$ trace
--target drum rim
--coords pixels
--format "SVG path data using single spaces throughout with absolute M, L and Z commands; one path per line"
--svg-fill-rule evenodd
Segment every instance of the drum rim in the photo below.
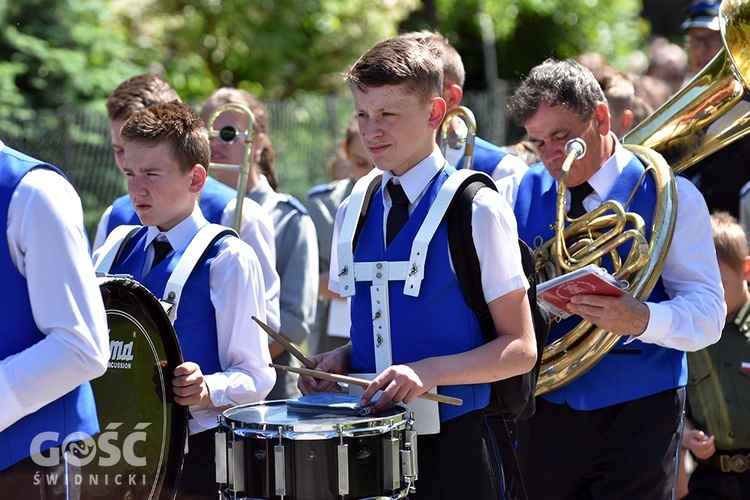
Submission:
M 97 276 L 100 291 L 109 286 L 121 287 L 128 290 L 135 298 L 142 309 L 140 312 L 147 315 L 157 328 L 168 361 L 180 364 L 184 361 L 178 338 L 173 326 L 166 313 L 163 303 L 144 285 L 128 276 L 109 276 Z M 169 412 L 171 431 L 162 469 L 155 479 L 155 488 L 149 498 L 167 499 L 173 500 L 176 496 L 184 462 L 184 444 L 188 434 L 188 408 L 172 402 Z M 128 311 L 106 307 L 107 315 L 111 311 L 115 311 L 122 316 L 123 312 L 129 315 Z M 153 331 L 148 334 L 153 335 Z
M 220 421 L 220 425 L 232 432 L 242 437 L 254 437 L 262 439 L 273 439 L 278 437 L 295 440 L 304 440 L 327 439 L 338 436 L 349 437 L 365 437 L 371 435 L 380 435 L 405 429 L 409 421 L 408 411 L 405 407 L 397 405 L 389 409 L 387 416 L 382 414 L 362 416 L 338 415 L 321 418 L 314 422 L 317 426 L 313 425 L 314 416 L 300 422 L 250 422 L 238 419 L 234 414 L 256 408 L 270 407 L 274 408 L 286 404 L 286 400 L 272 400 L 236 406 L 223 411 Z

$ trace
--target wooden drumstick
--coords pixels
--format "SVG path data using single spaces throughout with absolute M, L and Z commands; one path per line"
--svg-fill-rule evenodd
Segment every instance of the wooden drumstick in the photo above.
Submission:
M 370 381 L 354 377 L 329 373 L 311 369 L 293 367 L 274 364 L 270 364 L 269 366 L 279 369 L 313 377 L 315 378 L 337 382 L 351 384 L 366 387 L 370 384 Z M 429 400 L 457 406 L 461 406 L 463 402 L 461 399 L 444 395 L 436 394 L 426 392 L 417 397 Z
M 309 369 L 314 369 L 316 365 L 281 335 L 256 317 L 252 316 L 251 318 L 270 336 L 305 366 Z M 337 385 L 333 388 L 335 392 L 341 392 L 341 387 Z

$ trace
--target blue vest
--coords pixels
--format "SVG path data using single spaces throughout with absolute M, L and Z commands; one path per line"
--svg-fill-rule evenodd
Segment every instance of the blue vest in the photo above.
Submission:
M 0 433 L 0 470 L 6 469 L 15 463 L 30 456 L 31 441 L 40 433 L 54 433 L 58 438 L 43 441 L 40 452 L 59 445 L 72 433 L 76 432 L 93 435 L 99 432 L 99 428 L 93 394 L 88 382 L 22 419 Z M 3 340 L 0 344 L 0 360 L 16 354 L 46 338 L 36 327 L 33 319 L 26 280 L 13 265 L 7 243 L 0 244 L 0 274 L 3 278 L 3 285 L 0 289 L 0 313 L 5 321 Z M 0 153 L 0 220 L 7 221 L 11 196 L 24 175 L 34 168 L 48 168 L 64 175 L 55 168 L 5 146 Z
M 216 256 L 220 245 L 224 238 L 220 238 L 209 250 L 204 260 L 199 262 L 187 281 L 180 299 L 179 312 L 174 326 L 185 361 L 191 361 L 199 364 L 203 373 L 208 374 L 221 371 L 218 352 L 215 310 L 211 301 L 209 276 L 211 263 Z M 158 297 L 162 297 L 167 281 L 186 248 L 176 249 L 172 257 L 164 260 L 146 274 L 142 274 L 146 253 L 145 243 L 147 228 L 142 226 L 126 244 L 119 261 L 115 263 L 110 271 L 113 274 L 129 274 Z
M 205 185 L 201 193 L 199 205 L 204 216 L 209 222 L 213 223 L 220 224 L 224 209 L 229 202 L 237 197 L 236 191 L 211 177 L 207 177 Z M 107 227 L 107 234 L 111 233 L 114 228 L 123 225 L 141 225 L 140 220 L 131 202 L 129 195 L 123 195 L 115 200 L 112 205 Z
M 592 410 L 640 398 L 666 390 L 686 385 L 687 379 L 687 369 L 686 358 L 683 352 L 635 340 L 625 346 L 626 336 L 617 343 L 613 349 L 588 371 L 568 384 L 541 396 L 555 403 L 567 402 L 575 410 Z M 557 184 L 541 163 L 529 168 L 520 185 L 515 210 L 520 237 L 532 247 L 536 237 L 540 236 L 547 242 L 555 233 L 550 227 L 556 215 Z M 619 201 L 623 207 L 644 171 L 643 165 L 634 157 L 625 168 L 608 195 L 608 199 Z M 649 238 L 656 195 L 652 176 L 648 174 L 642 182 L 628 210 L 640 214 L 645 222 Z M 556 340 L 569 331 L 581 321 L 579 317 L 573 316 L 562 322 L 553 324 L 549 336 L 549 342 Z M 660 278 L 647 301 L 660 302 L 668 299 Z M 621 246 L 618 251 L 624 261 L 629 249 L 629 244 Z M 603 266 L 612 271 L 611 259 L 603 259 Z
M 484 344 L 482 334 L 476 314 L 466 305 L 460 286 L 451 269 L 449 256 L 447 223 L 442 221 L 429 245 L 425 267 L 425 276 L 418 298 L 403 295 L 404 281 L 389 281 L 391 324 L 392 359 L 395 364 L 409 363 L 429 357 L 448 355 L 468 351 Z M 443 183 L 456 170 L 448 166 L 431 185 L 403 228 L 388 248 L 384 250 L 382 187 L 373 197 L 354 252 L 354 262 L 395 261 L 408 261 L 413 241 Z M 352 319 L 351 335 L 352 345 L 350 364 L 352 372 L 371 373 L 375 371 L 372 319 L 373 315 L 370 298 L 370 282 L 356 282 L 356 291 L 351 303 Z M 484 408 L 489 402 L 490 384 L 474 384 L 455 386 L 439 386 L 439 393 L 463 399 L 463 406 L 440 405 L 441 420 L 446 421 L 473 410 Z
M 474 148 L 472 163 L 472 170 L 483 171 L 492 177 L 495 169 L 499 162 L 509 153 L 502 150 L 501 148 L 478 137 L 475 137 Z M 463 168 L 463 162 L 464 158 L 462 157 L 458 164 L 457 168 Z

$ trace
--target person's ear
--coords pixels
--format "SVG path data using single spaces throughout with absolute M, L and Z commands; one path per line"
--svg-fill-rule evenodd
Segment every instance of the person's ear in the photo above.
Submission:
M 191 194 L 198 194 L 202 190 L 204 186 L 206 181 L 207 173 L 206 168 L 200 164 L 195 164 L 191 169 L 191 180 L 189 190 Z
M 609 110 L 606 104 L 602 103 L 598 103 L 594 109 L 594 117 L 599 135 L 604 136 L 608 135 L 611 128 L 611 126 Z
M 252 154 L 252 162 L 258 164 L 260 159 L 262 153 L 269 143 L 268 138 L 265 133 L 259 133 L 254 136 L 253 142 L 251 154 Z
M 447 107 L 446 102 L 442 97 L 433 97 L 431 103 L 431 107 L 429 119 L 429 125 L 432 129 L 437 131 L 440 127 L 443 121 L 447 111 Z
M 750 282 L 750 256 L 746 256 L 744 262 L 744 280 L 748 282 Z
M 444 90 L 443 97 L 446 102 L 447 108 L 449 111 L 459 105 L 462 99 L 463 94 L 463 90 L 459 85 L 455 84 L 451 84 Z
M 623 136 L 630 131 L 633 125 L 633 112 L 630 110 L 624 110 L 621 116 L 621 126 L 620 135 Z

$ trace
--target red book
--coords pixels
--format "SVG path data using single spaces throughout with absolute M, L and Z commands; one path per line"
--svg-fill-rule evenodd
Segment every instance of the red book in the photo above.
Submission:
M 537 298 L 551 313 L 563 319 L 567 318 L 573 314 L 567 307 L 571 297 L 577 295 L 595 295 L 618 296 L 627 294 L 628 282 L 616 279 L 606 269 L 591 264 L 580 269 L 544 282 L 537 286 Z

